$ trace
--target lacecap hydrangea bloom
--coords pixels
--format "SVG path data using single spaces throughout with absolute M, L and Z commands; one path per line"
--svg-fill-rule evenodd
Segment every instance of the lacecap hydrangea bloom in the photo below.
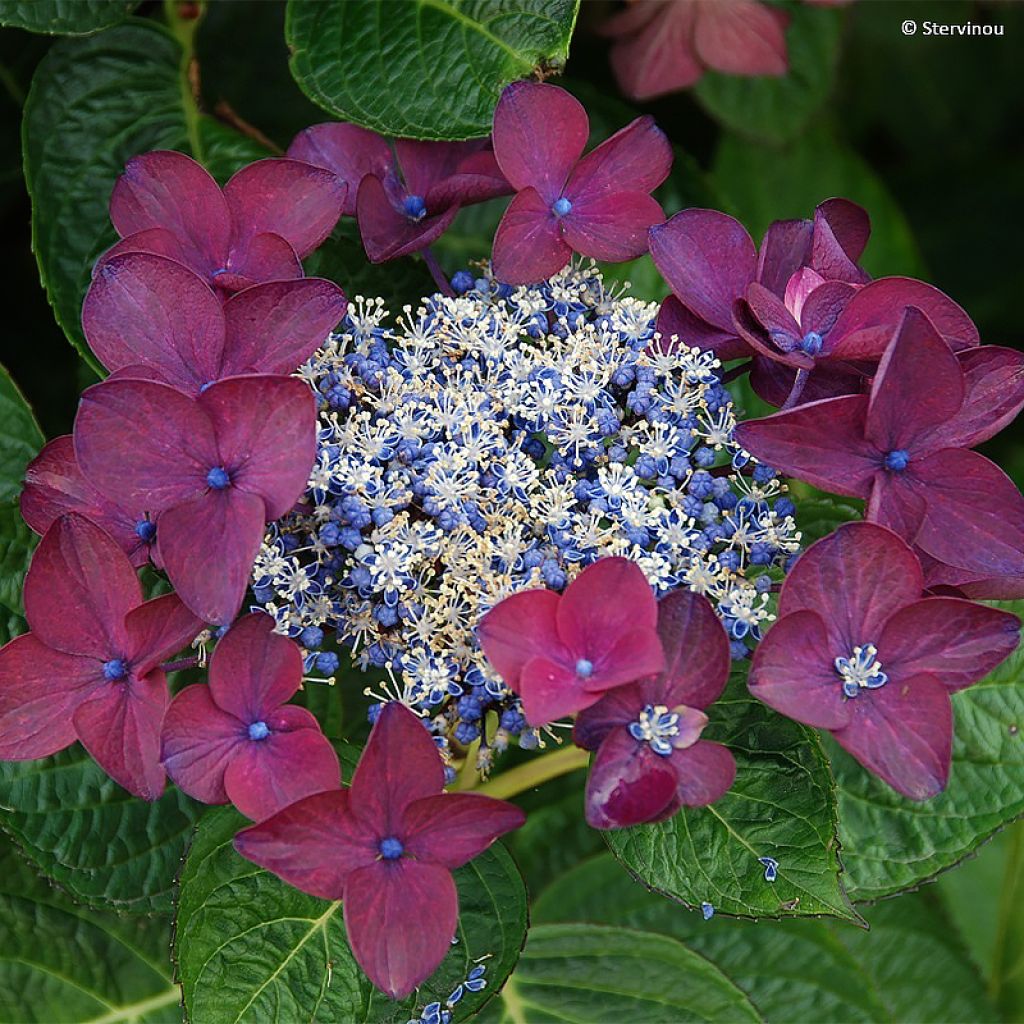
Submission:
M 771 616 L 768 589 L 800 544 L 792 503 L 771 468 L 757 464 L 733 441 L 734 411 L 714 355 L 672 343 L 654 332 L 657 306 L 611 291 L 594 268 L 572 266 L 541 285 L 515 288 L 463 272 L 455 276 L 456 297 L 433 296 L 392 321 L 380 300 L 356 300 L 339 329 L 299 372 L 319 395 L 319 449 L 308 490 L 296 510 L 271 525 L 254 568 L 256 600 L 307 649 L 310 667 L 327 675 L 338 665 L 334 652 L 317 653 L 325 629 L 334 629 L 361 668 L 382 668 L 391 678 L 384 693 L 433 718 L 441 746 L 450 737 L 465 745 L 481 738 L 483 764 L 515 734 L 524 746 L 536 745 L 540 736 L 526 725 L 519 701 L 487 663 L 473 631 L 484 614 L 506 596 L 530 588 L 564 589 L 586 566 L 607 555 L 635 561 L 658 595 L 684 587 L 709 597 L 730 634 L 734 657 L 744 657 Z

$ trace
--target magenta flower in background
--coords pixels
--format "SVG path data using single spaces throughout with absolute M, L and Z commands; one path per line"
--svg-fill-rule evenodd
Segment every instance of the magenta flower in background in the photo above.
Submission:
M 77 464 L 72 435 L 63 435 L 48 443 L 26 468 L 23 491 L 20 500 L 20 510 L 27 524 L 38 534 L 43 535 L 58 518 L 69 513 L 78 513 L 104 529 L 129 557 L 133 566 L 137 568 L 154 559 L 158 563 L 155 547 L 156 525 L 142 513 L 134 515 L 108 499 L 87 481 Z
M 128 558 L 114 540 L 98 526 L 79 515 L 71 513 L 56 520 L 39 543 L 24 583 L 25 614 L 31 631 L 17 637 L 0 650 L 0 760 L 29 760 L 48 756 L 79 740 L 106 773 L 128 791 L 146 800 L 156 800 L 163 791 L 165 776 L 159 761 L 159 731 L 169 697 L 161 662 L 191 642 L 203 625 L 174 594 L 143 603 L 139 582 Z
M 785 33 L 788 17 L 784 11 L 752 0 L 631 0 L 628 7 L 605 21 L 599 31 L 615 40 L 609 59 L 622 92 L 633 100 L 646 100 L 688 88 L 696 83 L 707 69 L 735 75 L 783 75 L 789 70 Z
M 580 713 L 574 726 L 574 742 L 585 749 L 598 751 L 592 761 L 586 792 L 587 823 L 598 829 L 620 828 L 669 818 L 683 806 L 704 806 L 720 798 L 731 786 L 737 772 L 733 756 L 725 746 L 699 738 L 709 719 L 703 710 L 721 695 L 730 670 L 729 640 L 710 603 L 703 597 L 681 589 L 658 601 L 658 629 L 667 664 L 662 674 L 617 687 Z
M 1024 406 L 1023 356 L 1011 350 L 987 347 L 964 354 L 962 363 L 920 310 L 908 309 L 883 359 L 869 395 L 858 395 L 827 399 L 761 419 L 738 424 L 735 434 L 738 443 L 762 461 L 783 472 L 832 492 L 868 500 L 867 518 L 889 527 L 940 563 L 986 578 L 1024 575 L 1024 499 L 1002 469 L 970 448 L 990 438 Z
M 245 816 L 258 821 L 311 794 L 339 788 L 341 780 L 338 758 L 314 716 L 303 707 L 287 704 L 302 684 L 302 655 L 294 641 L 273 632 L 274 620 L 264 613 L 254 613 L 239 619 L 218 643 L 211 659 L 208 684 L 189 685 L 173 699 L 163 722 L 161 759 L 171 779 L 186 793 L 208 804 L 233 803 Z
M 107 259 L 98 270 L 83 303 L 82 324 L 88 344 L 106 368 L 120 376 L 159 380 L 195 396 L 218 379 L 246 374 L 289 374 L 305 362 L 342 318 L 348 305 L 343 291 L 330 281 L 316 278 L 270 282 L 247 287 L 222 303 L 204 281 L 181 263 L 154 254 L 130 253 Z
M 110 380 L 89 388 L 82 397 L 74 432 L 76 457 L 84 475 L 107 498 L 123 507 L 140 508 L 157 522 L 157 551 L 180 598 L 207 623 L 229 624 L 239 610 L 266 524 L 286 514 L 304 491 L 316 454 L 316 402 L 308 386 L 298 378 L 255 375 L 219 380 L 195 399 L 163 383 L 130 379 Z
M 174 151 L 153 151 L 131 159 L 115 185 L 110 202 L 110 217 L 121 239 L 99 262 L 125 252 L 148 252 L 179 260 L 222 293 L 232 293 L 259 282 L 303 277 L 301 260 L 321 243 L 333 229 L 344 207 L 346 192 L 344 183 L 322 169 L 293 159 L 262 159 L 240 169 L 222 190 L 204 168 L 189 157 Z
M 526 817 L 518 807 L 480 794 L 443 792 L 444 772 L 440 756 L 424 724 L 405 706 L 393 702 L 382 708 L 349 788 L 307 797 L 262 823 L 237 834 L 234 847 L 243 856 L 305 892 L 326 899 L 343 901 L 345 926 L 354 956 L 371 981 L 393 999 L 403 998 L 434 971 L 448 952 L 458 922 L 458 898 L 451 871 L 477 856 L 503 834 L 521 826 Z
M 922 801 L 944 789 L 950 771 L 953 718 L 949 694 L 975 683 L 1013 652 L 1018 642 L 1020 622 L 1014 615 L 955 597 L 921 597 L 924 576 L 912 549 L 889 529 L 870 523 L 849 523 L 810 547 L 797 561 L 781 589 L 778 619 L 754 653 L 749 682 L 750 692 L 781 713 L 813 727 L 829 730 L 844 749 L 904 796 Z
M 497 162 L 516 194 L 497 228 L 493 250 L 493 269 L 497 279 L 513 284 L 528 284 L 548 278 L 565 266 L 574 251 L 599 260 L 624 261 L 647 252 L 647 229 L 665 219 L 660 206 L 649 194 L 667 178 L 672 162 L 671 145 L 650 116 L 640 117 L 582 157 L 589 133 L 589 119 L 582 105 L 569 92 L 552 85 L 517 81 L 505 89 L 494 113 L 493 142 Z
M 714 351 L 724 361 L 752 355 L 751 384 L 759 395 L 776 406 L 861 391 L 908 305 L 920 307 L 955 349 L 978 346 L 978 333 L 965 311 L 936 288 L 911 278 L 893 277 L 871 281 L 857 263 L 871 233 L 867 215 L 859 206 L 842 199 L 829 199 L 817 207 L 813 221 L 777 221 L 768 228 L 759 254 L 745 229 L 731 217 L 711 210 L 686 210 L 650 232 L 652 257 L 673 291 L 659 313 L 657 329 L 666 338 L 676 334 L 683 343 Z
M 356 215 L 367 256 L 375 264 L 425 249 L 444 233 L 462 206 L 478 203 L 512 191 L 502 175 L 487 140 L 447 143 L 396 139 L 393 152 L 387 140 L 373 132 L 351 124 L 327 123 L 309 127 L 297 135 L 288 149 L 289 156 L 332 171 L 348 187 L 347 214 Z
M 603 558 L 584 569 L 562 594 L 542 589 L 524 590 L 503 600 L 484 616 L 477 630 L 483 653 L 507 685 L 522 698 L 525 716 L 531 725 L 541 725 L 577 712 L 597 702 L 607 690 L 662 671 L 666 662 L 658 632 L 658 603 L 642 570 L 627 558 Z

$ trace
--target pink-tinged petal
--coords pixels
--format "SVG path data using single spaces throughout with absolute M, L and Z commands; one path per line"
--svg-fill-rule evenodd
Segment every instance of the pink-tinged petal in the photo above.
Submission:
M 209 678 L 210 693 L 218 705 L 248 725 L 262 719 L 294 696 L 300 686 L 302 674 L 302 655 L 296 643 L 284 636 L 274 632 L 275 621 L 272 616 L 260 612 L 247 615 L 238 620 L 218 643 L 211 660 Z
M 189 645 L 203 628 L 204 622 L 198 618 L 172 593 L 148 601 L 129 612 L 125 620 L 125 629 L 128 639 L 127 654 L 137 675 L 145 675 L 162 662 Z
M 495 111 L 492 136 L 495 156 L 504 176 L 516 190 L 533 187 L 548 208 L 560 197 L 570 172 L 581 156 L 589 134 L 589 121 L 582 104 L 566 91 L 553 85 L 521 81 L 505 87 Z
M 675 215 L 666 222 L 651 229 L 649 236 L 650 251 L 655 264 L 678 299 L 698 317 L 725 332 L 733 334 L 732 315 L 733 303 L 744 295 L 755 275 L 757 260 L 754 244 L 744 227 L 733 218 L 714 210 L 689 209 Z
M 350 810 L 350 792 L 341 789 L 309 796 L 282 810 L 269 819 L 239 832 L 234 838 L 234 847 L 241 856 L 273 873 L 286 882 L 302 891 L 324 899 L 337 900 L 342 898 L 345 882 L 352 872 L 375 863 L 379 855 L 376 839 Z
M 728 3 L 700 4 L 697 9 L 694 28 L 694 49 L 700 60 L 713 69 L 727 74 L 780 76 L 786 74 L 788 66 L 785 32 L 788 16 L 783 12 L 751 0 L 733 0 Z
M 1008 476 L 996 465 L 976 452 L 960 449 L 944 449 L 908 466 L 907 472 L 919 486 L 927 504 L 927 513 L 915 543 L 942 562 L 991 576 L 1024 574 L 1024 499 Z
M 59 518 L 45 534 L 34 554 L 24 583 L 24 601 L 26 617 L 35 636 L 48 647 L 70 654 L 91 656 L 103 661 L 127 656 L 127 639 L 124 626 L 125 616 L 142 601 L 141 589 L 130 561 L 113 539 L 98 526 L 76 513 Z
M 562 238 L 559 223 L 550 206 L 534 188 L 526 188 L 516 195 L 504 213 L 495 235 L 492 256 L 494 273 L 499 280 L 512 284 L 531 284 L 551 277 L 565 266 L 572 254 L 572 249 Z
M 123 683 L 114 683 L 91 699 L 81 704 L 73 714 L 73 722 L 78 736 L 89 753 L 112 779 L 134 795 L 149 801 L 157 800 L 164 789 L 165 773 L 160 761 L 160 730 L 169 699 L 166 679 L 163 672 L 155 671 L 142 678 L 133 677 Z
M 122 237 L 155 228 L 165 228 L 174 234 L 180 242 L 189 264 L 210 273 L 225 263 L 231 234 L 231 221 L 227 202 L 215 181 L 201 165 L 183 154 L 169 151 L 155 151 L 132 158 L 114 187 L 110 204 L 110 215 L 116 229 Z
M 299 133 L 288 148 L 287 157 L 303 161 L 330 170 L 348 185 L 344 208 L 344 215 L 354 216 L 356 211 L 356 195 L 361 179 L 369 174 L 384 178 L 391 170 L 394 161 L 391 149 L 386 140 L 376 133 L 355 125 L 338 123 L 327 123 L 312 126 Z
M 624 727 L 609 734 L 593 757 L 585 791 L 585 808 L 588 825 L 598 829 L 625 828 L 657 819 L 676 795 L 677 777 L 668 757 L 659 756 L 647 743 L 638 743 Z
M 1024 406 L 1024 353 L 1013 349 L 987 345 L 959 352 L 958 357 L 963 375 L 965 398 L 959 412 L 947 422 L 938 425 L 922 442 L 931 449 L 943 447 L 972 448 L 993 437 L 1011 423 Z
M 665 3 L 660 0 L 638 0 L 602 24 L 602 34 L 617 37 L 610 54 L 612 67 L 623 94 L 634 100 L 645 100 L 688 88 L 700 78 L 703 70 L 692 51 L 693 5 L 686 3 Z
M 671 710 L 677 715 L 677 726 L 678 732 L 671 739 L 671 745 L 677 750 L 687 749 L 697 743 L 709 722 L 708 716 L 701 710 L 684 705 L 676 705 Z
M 726 683 L 730 668 L 729 638 L 709 601 L 704 597 L 682 588 L 662 598 L 658 604 L 658 631 L 665 657 L 665 671 L 649 695 L 657 694 L 658 699 L 649 702 L 671 706 L 682 704 L 699 709 L 705 708 L 719 697 Z
M 809 332 L 815 332 L 824 337 L 831 331 L 845 307 L 856 293 L 854 286 L 844 282 L 828 281 L 813 290 L 807 297 L 802 307 L 801 328 L 805 335 Z
M 603 194 L 595 192 L 573 199 L 572 211 L 560 219 L 564 239 L 574 250 L 593 259 L 618 262 L 639 257 L 648 251 L 648 232 L 652 225 L 663 223 L 664 213 L 656 200 L 642 192 L 625 191 Z
M 974 600 L 1018 600 L 1024 597 L 1024 573 L 1018 575 L 993 577 L 946 565 L 919 549 L 915 549 L 925 571 L 925 589 L 935 593 L 950 593 Z
M 659 312 L 655 329 L 663 338 L 658 350 L 670 351 L 671 337 L 676 337 L 681 344 L 711 351 L 723 362 L 751 355 L 750 347 L 732 331 L 726 332 L 707 323 L 692 313 L 674 296 L 670 295 L 663 302 Z
M 449 950 L 458 924 L 458 896 L 450 871 L 442 867 L 402 858 L 358 869 L 349 876 L 344 886 L 344 919 L 350 946 L 359 965 L 374 985 L 393 999 L 402 999 L 435 971 Z
M 482 139 L 463 142 L 438 142 L 397 139 L 395 145 L 397 161 L 408 192 L 423 198 L 436 186 L 456 173 L 460 166 L 487 146 L 487 141 Z M 492 169 L 500 175 L 495 161 Z M 486 169 L 487 163 L 479 165 L 481 170 Z
M 382 708 L 353 777 L 351 788 L 353 812 L 382 838 L 398 835 L 405 810 L 413 801 L 440 793 L 444 785 L 444 773 L 442 760 L 435 744 L 423 721 L 403 705 L 391 701 Z
M 849 725 L 833 734 L 840 745 L 862 764 L 901 794 L 913 800 L 923 800 L 935 796 L 945 788 L 950 770 L 953 722 L 952 709 L 948 693 L 937 680 L 926 674 L 903 680 L 898 684 L 889 683 L 878 689 L 861 694 L 849 701 L 851 716 Z
M 600 144 L 582 159 L 572 171 L 565 186 L 565 193 L 575 204 L 586 199 L 603 197 L 624 192 L 650 193 L 665 181 L 670 171 L 673 159 L 671 144 L 650 115 L 636 119 Z
M 271 374 L 290 374 L 303 364 L 326 339 L 345 314 L 347 302 L 344 292 L 332 282 L 317 277 L 294 281 L 277 281 L 260 284 L 233 295 L 223 306 L 226 330 L 225 358 L 219 377 L 250 373 Z
M 225 327 L 219 300 L 206 283 L 183 265 L 160 256 L 132 252 L 107 261 L 96 276 L 86 296 L 82 312 L 82 324 L 89 346 L 108 369 L 114 371 L 130 366 L 155 367 L 163 380 L 191 393 L 197 393 L 201 385 L 216 378 L 222 362 Z
M 171 702 L 166 712 L 161 732 L 161 760 L 170 779 L 187 794 L 206 804 L 222 804 L 230 801 L 224 785 L 224 774 L 236 751 L 247 740 L 246 725 L 236 717 L 218 707 L 212 697 L 208 685 L 197 684 L 186 687 Z
M 649 684 L 636 683 L 617 687 L 604 694 L 598 702 L 580 712 L 576 717 L 573 728 L 573 743 L 586 750 L 596 750 L 613 729 L 628 726 L 630 722 L 635 721 L 647 703 L 659 703 L 648 698 L 644 690 Z
M 166 384 L 121 378 L 94 385 L 82 394 L 74 432 L 76 457 L 83 474 L 102 493 L 123 507 L 136 508 L 146 512 L 158 512 L 205 490 L 208 470 L 220 463 L 212 425 L 194 400 Z
M 207 623 L 225 625 L 233 621 L 241 606 L 263 535 L 266 519 L 265 505 L 261 497 L 230 487 L 223 490 L 201 494 L 162 513 L 158 521 L 157 548 L 168 576 L 176 591 L 188 608 Z
M 289 242 L 280 235 L 264 232 L 243 240 L 233 247 L 224 271 L 215 273 L 210 281 L 220 292 L 229 293 L 237 292 L 260 282 L 301 279 L 304 273 L 300 259 Z
M 924 490 L 910 474 L 895 473 L 881 468 L 875 477 L 864 517 L 869 521 L 887 527 L 908 542 L 913 542 L 919 532 L 927 511 L 927 503 Z
M 791 347 L 797 345 L 803 334 L 801 327 L 793 312 L 788 306 L 788 289 L 786 302 L 755 281 L 748 286 L 745 297 L 746 304 L 773 347 L 766 348 L 762 339 L 752 338 L 751 343 L 758 342 L 760 351 L 779 357 L 780 349 L 784 358 Z M 803 360 L 807 358 L 797 350 L 794 355 Z
M 419 799 L 408 806 L 403 817 L 403 842 L 407 853 L 418 861 L 437 864 L 450 869 L 460 867 L 481 853 L 502 835 L 522 826 L 526 819 L 525 813 L 515 805 L 480 794 L 466 793 L 450 793 Z
M 657 631 L 646 627 L 626 632 L 618 636 L 602 651 L 593 655 L 593 673 L 583 680 L 584 689 L 591 693 L 600 693 L 635 680 L 659 674 L 664 670 L 665 658 Z
M 825 279 L 813 269 L 805 266 L 797 270 L 786 283 L 783 297 L 784 305 L 795 320 L 799 323 L 804 305 L 809 295 L 817 288 L 825 283 Z
M 863 498 L 868 496 L 873 478 L 880 465 L 881 454 L 863 438 L 868 398 L 858 395 L 817 401 L 761 419 L 737 424 L 736 441 L 759 460 L 789 475 L 838 494 Z
M 825 201 L 815 209 L 810 265 L 827 280 L 847 282 L 858 285 L 867 283 L 871 278 L 856 264 L 870 237 L 870 220 L 863 208 L 847 200 L 836 198 Z
M 614 668 L 601 664 L 621 638 L 636 631 L 647 631 L 652 643 L 660 651 L 660 641 L 657 635 L 658 604 L 651 586 L 643 572 L 636 563 L 621 557 L 601 558 L 582 571 L 564 592 L 556 609 L 556 623 L 559 636 L 574 659 L 586 658 L 592 662 L 595 672 L 602 668 Z M 658 665 L 645 671 L 639 671 L 630 678 L 635 679 L 660 671 L 665 666 L 662 656 Z
M 997 609 L 952 597 L 925 598 L 901 609 L 887 622 L 878 645 L 883 667 L 892 681 L 924 673 L 932 676 L 950 690 L 959 690 L 981 679 L 1016 650 L 1020 639 L 1021 622 L 1017 616 Z
M 516 593 L 505 599 L 489 611 L 481 620 L 477 630 L 478 638 L 486 658 L 510 688 L 514 689 L 518 683 L 521 671 L 526 662 L 538 655 L 555 656 L 559 661 L 569 658 L 559 638 L 556 625 L 556 612 L 560 598 L 555 592 L 545 589 L 536 589 Z
M 812 223 L 807 220 L 785 220 L 772 223 L 766 231 L 758 256 L 756 280 L 776 295 L 782 297 L 788 283 L 794 274 L 809 262 L 812 242 Z
M 216 435 L 220 466 L 228 472 L 231 482 L 230 490 L 238 490 L 257 495 L 266 503 L 266 521 L 279 518 L 289 511 L 304 491 L 316 456 L 316 401 L 308 385 L 298 378 L 272 375 L 249 375 L 223 380 L 208 388 L 199 398 L 197 404 L 207 415 Z
M 101 255 L 94 265 L 92 275 L 94 279 L 106 263 L 121 255 L 129 253 L 145 253 L 166 257 L 188 267 L 189 258 L 185 248 L 174 233 L 165 228 L 153 228 L 133 233 L 122 239 Z M 192 269 L 196 273 L 204 275 L 208 272 L 205 263 Z
M 877 642 L 887 620 L 900 608 L 918 599 L 922 594 L 923 577 L 920 565 L 911 548 L 892 531 L 872 523 L 855 522 L 842 525 L 831 534 L 812 545 L 799 557 L 784 583 L 779 603 L 779 617 L 807 610 L 818 613 L 824 622 L 833 656 L 847 656 L 854 646 Z
M 977 346 L 979 342 L 977 328 L 963 309 L 937 288 L 911 278 L 891 277 L 877 280 L 861 288 L 847 305 L 827 340 L 827 355 L 831 358 L 852 360 L 879 358 L 889 343 L 907 307 L 912 306 L 923 312 L 950 346 L 955 350 Z
M 136 532 L 137 522 L 142 518 L 129 515 L 118 506 L 104 498 L 83 476 L 75 458 L 73 437 L 64 435 L 48 443 L 26 469 L 24 486 L 20 500 L 21 514 L 31 528 L 41 536 L 61 515 L 75 512 L 92 521 L 105 530 L 129 556 L 133 566 L 138 567 L 148 562 L 149 546 Z
M 428 210 L 441 210 L 453 205 L 470 205 L 512 193 L 513 189 L 501 172 L 493 153 L 490 149 L 478 149 L 461 161 L 454 173 L 431 186 L 424 196 Z
M 29 760 L 48 756 L 70 745 L 77 737 L 71 718 L 74 710 L 97 690 L 109 685 L 102 675 L 102 663 L 96 659 L 73 656 L 48 648 L 31 633 L 17 637 L 0 649 L 0 760 Z
M 225 772 L 224 782 L 227 795 L 238 810 L 252 820 L 264 820 L 302 799 L 314 794 L 337 790 L 342 783 L 337 755 L 330 742 L 322 733 L 314 716 L 302 707 L 288 707 L 280 710 L 288 714 L 276 716 L 269 736 L 262 740 L 246 739 L 235 752 Z
M 540 726 L 579 712 L 597 702 L 602 696 L 600 692 L 589 692 L 583 689 L 583 680 L 571 669 L 538 655 L 527 662 L 521 672 L 517 690 L 521 698 L 526 719 L 531 726 Z
M 893 339 L 882 358 L 872 388 L 865 430 L 867 436 L 881 451 L 908 450 L 913 454 L 920 450 L 921 437 L 953 418 L 961 407 L 964 396 L 963 376 L 957 357 L 923 314 L 914 308 L 908 308 L 903 316 Z
M 735 779 L 736 771 L 735 758 L 726 746 L 701 739 L 691 747 L 673 753 L 669 759 L 677 778 L 676 800 L 683 806 L 694 807 L 706 806 L 717 801 L 730 789 Z
M 861 393 L 867 378 L 852 365 L 833 360 L 818 363 L 809 374 L 800 396 L 800 404 L 808 404 L 826 399 Z M 755 393 L 769 404 L 782 407 L 794 385 L 795 370 L 772 359 L 756 356 L 750 376 L 751 385 Z
M 235 244 L 263 233 L 279 234 L 291 245 L 300 259 L 307 255 L 329 235 L 341 215 L 349 186 L 332 172 L 299 160 L 284 158 L 270 158 L 248 164 L 235 173 L 223 190 L 233 221 L 233 239 Z
M 428 215 L 420 220 L 413 220 L 395 208 L 387 194 L 384 184 L 376 176 L 366 176 L 359 187 L 357 209 L 360 232 L 366 253 L 371 262 L 380 263 L 422 250 L 434 242 L 450 226 L 459 208 L 454 205 L 442 211 L 427 210 Z
M 783 715 L 815 727 L 830 729 L 842 728 L 849 720 L 848 700 L 844 699 L 841 678 L 835 670 L 834 661 L 837 656 L 847 657 L 850 651 L 831 642 L 823 619 L 815 611 L 795 611 L 780 618 L 769 630 L 755 651 L 749 677 L 749 689 L 754 696 Z

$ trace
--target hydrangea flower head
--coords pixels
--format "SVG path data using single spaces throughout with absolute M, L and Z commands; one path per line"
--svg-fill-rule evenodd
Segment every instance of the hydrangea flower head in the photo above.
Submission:
M 707 598 L 685 591 L 675 591 L 658 601 L 658 631 L 665 658 L 664 671 L 612 690 L 578 715 L 573 732 L 576 745 L 595 751 L 586 790 L 586 821 L 596 829 L 620 828 L 669 818 L 683 806 L 703 806 L 719 799 L 731 787 L 737 767 L 727 747 L 700 738 L 708 719 L 703 710 L 719 697 L 728 677 L 730 663 L 728 637 Z
M 142 512 L 132 514 L 100 493 L 83 475 L 75 457 L 73 436 L 63 435 L 49 442 L 26 468 L 20 503 L 21 513 L 27 524 L 39 535 L 43 535 L 58 518 L 69 513 L 77 513 L 103 528 L 128 556 L 133 566 L 138 568 L 152 561 L 159 563 L 155 545 L 156 524 Z
M 450 225 L 460 208 L 508 193 L 511 189 L 501 174 L 487 140 L 460 142 L 424 142 L 402 139 L 394 140 L 394 153 L 388 141 L 376 133 L 351 124 L 327 123 L 306 128 L 293 140 L 287 155 L 332 171 L 349 189 L 345 213 L 357 216 L 366 254 L 374 264 L 422 250 L 434 242 Z
M 797 561 L 781 590 L 778 620 L 756 650 L 749 679 L 749 690 L 765 703 L 799 722 L 831 731 L 842 747 L 901 794 L 915 800 L 931 798 L 945 787 L 950 769 L 953 720 L 949 694 L 975 683 L 1013 652 L 1019 640 L 1020 621 L 1009 613 L 949 596 L 922 598 L 923 574 L 913 550 L 890 529 L 871 523 L 849 523 L 810 547 Z
M 583 107 L 570 93 L 551 85 L 517 81 L 505 89 L 494 113 L 494 154 L 501 169 L 516 194 L 501 221 L 494 240 L 493 269 L 500 280 L 516 284 L 534 283 L 550 277 L 568 263 L 573 251 L 600 260 L 623 261 L 647 252 L 647 228 L 664 220 L 663 212 L 650 193 L 667 178 L 672 162 L 671 146 L 649 116 L 638 118 L 583 157 L 590 122 Z
M 222 304 L 209 286 L 186 266 L 161 256 L 143 253 L 128 253 L 107 259 L 97 272 L 83 303 L 82 326 L 90 347 L 107 369 L 120 375 L 160 380 L 195 396 L 219 379 L 250 373 L 291 373 L 305 361 L 343 317 L 347 304 L 343 291 L 331 282 L 317 278 L 271 282 L 254 285 L 234 294 Z
M 193 640 L 203 625 L 174 594 L 144 602 L 136 574 L 127 556 L 110 536 L 83 516 L 73 513 L 58 518 L 47 531 L 35 553 L 25 581 L 24 602 L 30 630 L 0 649 L 0 759 L 21 760 L 46 757 L 80 740 L 99 765 L 124 788 L 147 801 L 159 798 L 166 778 L 159 760 L 159 730 L 170 695 L 160 663 Z
M 827 399 L 738 426 L 737 433 L 751 452 L 792 475 L 833 492 L 868 499 L 868 519 L 890 527 L 938 562 L 985 577 L 1020 576 L 1024 571 L 1024 500 L 1011 480 L 993 462 L 968 449 L 991 437 L 1024 406 L 1024 357 L 1010 350 L 987 347 L 957 356 L 921 311 L 908 309 L 886 352 L 869 394 Z
M 519 590 L 564 590 L 588 565 L 608 556 L 630 559 L 658 595 L 683 587 L 708 595 L 727 626 L 736 656 L 744 656 L 770 617 L 769 574 L 800 548 L 793 506 L 772 470 L 755 464 L 732 442 L 733 409 L 712 353 L 653 343 L 656 305 L 611 293 L 594 270 L 570 267 L 542 286 L 514 289 L 483 276 L 458 297 L 433 296 L 392 324 L 381 302 L 355 301 L 340 329 L 300 372 L 320 398 L 318 455 L 301 506 L 271 526 L 254 568 L 254 593 L 286 634 L 299 639 L 307 629 L 333 629 L 361 667 L 393 673 L 378 699 L 400 699 L 433 720 L 439 738 L 466 744 L 480 738 L 487 758 L 515 736 L 535 746 L 539 737 L 525 726 L 522 706 L 481 652 L 474 628 L 492 607 Z
M 229 624 L 240 607 L 266 523 L 287 513 L 302 493 L 316 452 L 315 403 L 306 384 L 296 378 L 253 375 L 219 380 L 195 399 L 163 383 L 131 379 L 107 380 L 83 393 L 74 431 L 77 461 L 86 477 L 97 490 L 122 507 L 141 508 L 156 520 L 158 556 L 182 600 L 207 623 Z
M 657 674 L 663 669 L 665 660 L 657 628 L 658 612 L 655 596 L 641 569 L 625 558 L 605 558 L 590 565 L 560 595 L 549 590 L 530 590 L 511 595 L 491 610 L 481 621 L 477 631 L 484 654 L 506 684 L 521 697 L 528 722 L 538 726 L 578 712 L 599 700 L 602 693 L 640 677 Z
M 273 632 L 274 620 L 258 612 L 239 619 L 216 645 L 210 664 L 208 684 L 189 685 L 174 698 L 163 722 L 161 759 L 171 779 L 188 794 L 206 803 L 232 803 L 247 817 L 261 821 L 305 796 L 340 787 L 341 779 L 337 756 L 313 715 L 304 708 L 286 703 L 300 688 L 303 667 L 301 653 L 294 642 Z
M 406 708 L 394 702 L 383 709 L 372 731 L 349 788 L 306 797 L 260 824 L 238 833 L 234 844 L 240 854 L 302 890 L 324 899 L 343 900 L 345 926 L 354 956 L 371 981 L 394 1000 L 406 996 L 435 970 L 450 948 L 458 920 L 458 898 L 451 872 L 485 850 L 501 835 L 522 825 L 526 817 L 518 807 L 480 794 L 443 792 L 444 770 L 439 752 L 421 720 Z
M 229 294 L 259 282 L 303 277 L 301 260 L 326 238 L 342 213 L 346 192 L 345 184 L 323 169 L 297 160 L 276 158 L 257 161 L 240 169 L 222 189 L 201 165 L 182 153 L 156 150 L 131 159 L 114 187 L 110 205 L 110 217 L 122 240 L 107 253 L 102 262 L 123 252 L 147 252 L 165 256 L 183 263 L 223 294 Z

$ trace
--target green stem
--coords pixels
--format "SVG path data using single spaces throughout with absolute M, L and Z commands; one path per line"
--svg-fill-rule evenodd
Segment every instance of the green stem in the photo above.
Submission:
M 1024 1019 L 1024 983 L 1019 975 L 1024 956 L 1023 944 L 1016 940 L 1015 929 L 1020 910 L 1020 900 L 1024 886 L 1024 824 L 1018 824 L 1013 826 L 1008 856 L 1003 876 L 989 987 L 990 998 L 1003 1012 L 1005 1019 L 1016 1022 Z
M 589 758 L 589 752 L 573 746 L 569 746 L 535 758 L 526 763 L 499 775 L 479 787 L 475 791 L 495 798 L 506 799 L 538 786 L 552 779 L 585 767 Z
M 180 0 L 164 0 L 164 12 L 169 28 L 182 47 L 182 55 L 179 67 L 179 81 L 183 112 L 189 144 L 193 157 L 200 162 L 205 162 L 200 131 L 200 112 L 192 81 L 193 66 L 195 61 L 194 42 L 195 33 L 205 11 L 205 5 L 200 2 L 197 16 L 190 18 L 184 18 L 179 15 Z

